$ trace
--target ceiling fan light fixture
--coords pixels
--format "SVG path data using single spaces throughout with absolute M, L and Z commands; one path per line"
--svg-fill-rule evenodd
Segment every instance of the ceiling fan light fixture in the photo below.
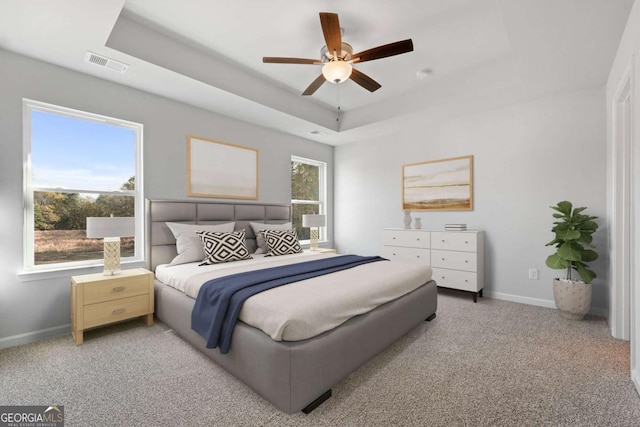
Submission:
M 352 66 L 349 62 L 339 61 L 331 61 L 325 64 L 322 69 L 322 73 L 326 80 L 333 83 L 340 83 L 346 80 L 351 76 L 352 70 Z

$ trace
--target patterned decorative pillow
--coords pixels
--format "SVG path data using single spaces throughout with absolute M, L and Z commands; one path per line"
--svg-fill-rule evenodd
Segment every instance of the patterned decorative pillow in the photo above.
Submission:
M 275 256 L 291 254 L 301 253 L 302 249 L 299 243 L 295 230 L 263 230 L 261 233 L 267 245 L 267 254 L 264 256 Z
M 206 265 L 241 260 L 252 259 L 246 246 L 245 239 L 245 230 L 235 232 L 220 232 L 198 231 L 196 233 L 201 240 L 206 257 L 200 265 Z
M 266 244 L 262 235 L 260 231 L 269 230 L 292 230 L 292 222 L 288 222 L 283 224 L 269 224 L 250 222 L 250 226 L 251 226 L 256 236 L 256 240 L 257 248 L 254 253 L 259 254 L 266 253 L 268 250 Z

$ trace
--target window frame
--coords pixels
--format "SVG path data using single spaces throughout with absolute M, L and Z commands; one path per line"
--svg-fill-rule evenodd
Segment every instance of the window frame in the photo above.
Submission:
M 318 176 L 319 187 L 318 191 L 319 197 L 319 201 L 300 200 L 291 198 L 291 206 L 297 204 L 318 205 L 319 209 L 318 210 L 319 214 L 327 215 L 326 203 L 327 197 L 326 198 L 327 186 L 327 163 L 322 161 L 291 155 L 291 162 L 295 162 L 307 164 L 313 166 L 317 166 L 319 169 L 319 178 Z M 319 242 L 323 243 L 327 242 L 327 238 L 328 218 L 326 227 L 319 227 Z M 300 240 L 300 243 L 309 244 L 310 240 Z
M 104 265 L 104 259 L 64 262 L 35 265 L 34 191 L 44 191 L 62 193 L 74 193 L 134 196 L 135 234 L 135 242 L 134 257 L 122 257 L 123 263 L 144 261 L 145 245 L 145 210 L 143 175 L 143 124 L 74 109 L 23 98 L 23 211 L 24 215 L 23 240 L 23 269 L 25 273 L 66 270 L 87 267 L 98 267 Z M 71 118 L 122 127 L 134 131 L 135 137 L 135 190 L 102 191 L 67 188 L 53 188 L 36 186 L 32 184 L 31 143 L 31 115 L 32 111 L 37 111 L 65 116 Z

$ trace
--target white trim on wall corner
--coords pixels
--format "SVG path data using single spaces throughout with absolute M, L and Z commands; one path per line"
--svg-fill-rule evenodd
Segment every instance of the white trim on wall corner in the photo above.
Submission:
M 556 309 L 555 302 L 551 300 L 547 300 L 502 293 L 489 291 L 485 289 L 483 293 L 485 297 L 530 305 L 543 307 L 547 308 Z M 608 312 L 605 308 L 591 307 L 588 314 L 607 318 Z
M 635 369 L 631 371 L 631 378 L 635 386 L 637 392 L 640 394 L 640 373 L 636 370 Z
M 26 333 L 3 338 L 0 338 L 0 350 L 16 346 L 28 344 L 44 339 L 67 334 L 70 334 L 71 330 L 71 324 L 68 324 Z M 71 335 L 69 335 L 69 339 L 72 340 Z

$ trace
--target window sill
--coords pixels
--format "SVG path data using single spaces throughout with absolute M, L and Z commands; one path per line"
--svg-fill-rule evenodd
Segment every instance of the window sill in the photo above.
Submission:
M 87 265 L 50 269 L 42 269 L 17 272 L 17 278 L 23 282 L 37 281 L 65 277 L 69 277 L 73 275 L 79 275 L 103 272 L 103 264 L 96 264 L 94 265 Z M 146 267 L 146 262 L 143 260 L 131 260 L 129 261 L 123 261 L 121 264 L 124 269 Z

